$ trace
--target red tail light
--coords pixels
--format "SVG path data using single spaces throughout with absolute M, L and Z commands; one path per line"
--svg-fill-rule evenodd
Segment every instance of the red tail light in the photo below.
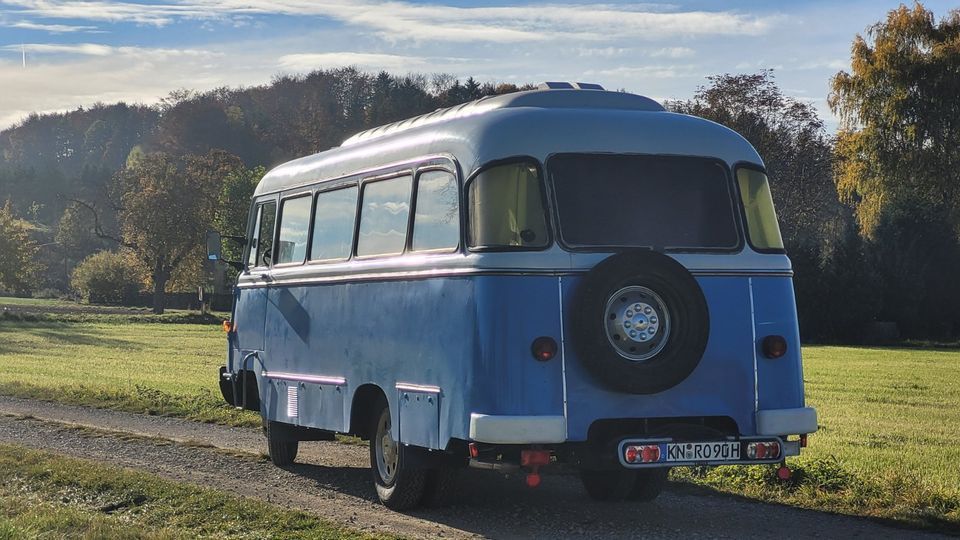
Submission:
M 531 347 L 531 351 L 535 359 L 539 361 L 550 361 L 556 354 L 559 347 L 556 342 L 552 337 L 542 336 L 534 340 Z
M 661 453 L 659 445 L 652 444 L 650 445 L 629 445 L 624 448 L 624 460 L 628 463 L 651 463 L 660 461 Z
M 787 351 L 787 343 L 784 336 L 774 335 L 764 337 L 762 344 L 762 352 L 767 358 L 774 359 L 779 358 L 785 355 Z
M 521 465 L 525 467 L 536 466 L 544 466 L 549 464 L 551 452 L 548 450 L 521 450 Z
M 749 459 L 765 460 L 776 459 L 781 455 L 781 448 L 779 442 L 773 441 L 769 442 L 752 442 L 747 445 L 747 450 L 746 454 Z

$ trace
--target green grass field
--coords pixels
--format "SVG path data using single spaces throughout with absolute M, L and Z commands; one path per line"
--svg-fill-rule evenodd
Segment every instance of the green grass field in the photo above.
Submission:
M 0 393 L 157 414 L 175 415 L 203 421 L 211 421 L 240 425 L 259 425 L 259 417 L 253 413 L 241 414 L 224 403 L 217 387 L 217 368 L 224 363 L 226 343 L 223 332 L 218 326 L 209 324 L 160 324 L 103 322 L 85 323 L 0 321 Z
M 676 470 L 673 477 L 752 497 L 808 507 L 891 519 L 951 532 L 960 531 L 960 350 L 810 346 L 804 348 L 807 402 L 819 410 L 821 431 L 811 437 L 803 456 L 789 462 L 798 471 L 792 483 L 777 482 L 770 467 Z M 225 337 L 217 325 L 119 323 L 113 318 L 108 322 L 56 322 L 0 321 L 0 393 L 39 398 L 240 425 L 259 425 L 258 415 L 238 412 L 223 403 L 217 387 L 216 369 L 224 360 Z
M 55 538 L 131 538 L 170 539 L 207 537 L 212 538 L 377 538 L 370 535 L 344 528 L 303 512 L 291 511 L 250 499 L 232 496 L 219 491 L 175 483 L 155 476 L 82 460 L 73 459 L 14 446 L 0 445 L 0 540 Z

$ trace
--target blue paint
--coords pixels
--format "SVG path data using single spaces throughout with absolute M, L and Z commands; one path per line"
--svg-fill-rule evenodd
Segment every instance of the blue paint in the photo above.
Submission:
M 743 437 L 757 435 L 756 411 L 804 407 L 799 337 L 789 259 L 784 254 L 754 252 L 744 240 L 740 251 L 669 254 L 694 274 L 707 302 L 711 327 L 704 355 L 691 375 L 675 386 L 656 394 L 642 395 L 614 391 L 595 380 L 571 344 L 578 331 L 573 325 L 577 294 L 585 273 L 613 253 L 569 252 L 555 242 L 542 251 L 470 252 L 462 230 L 459 250 L 446 254 L 417 254 L 257 269 L 240 274 L 234 313 L 235 332 L 230 335 L 229 370 L 250 369 L 257 375 L 265 419 L 340 432 L 350 430 L 356 393 L 362 388 L 377 387 L 392 410 L 394 437 L 405 443 L 435 449 L 448 448 L 452 440 L 470 440 L 470 414 L 498 417 L 566 418 L 566 442 L 584 441 L 596 420 L 696 417 L 730 417 Z M 271 171 L 258 187 L 258 202 L 320 189 L 325 179 L 347 184 L 380 174 L 414 174 L 418 165 L 442 166 L 456 175 L 461 191 L 467 176 L 488 162 L 520 155 L 543 164 L 552 152 L 640 152 L 715 156 L 732 168 L 743 161 L 760 166 L 757 154 L 741 137 L 721 126 L 690 117 L 640 109 L 518 106 L 510 96 L 485 101 L 491 109 L 430 124 L 413 122 L 313 157 L 301 159 Z M 564 343 L 560 354 L 546 362 L 534 359 L 530 344 L 542 335 Z M 786 356 L 773 360 L 762 357 L 759 341 L 770 334 L 785 336 L 789 347 Z M 573 103 L 583 95 L 596 102 L 598 94 L 557 94 Z M 552 224 L 558 220 L 548 197 L 547 209 Z M 239 361 L 255 352 L 254 360 L 241 367 Z M 598 137 L 577 137 L 589 131 Z

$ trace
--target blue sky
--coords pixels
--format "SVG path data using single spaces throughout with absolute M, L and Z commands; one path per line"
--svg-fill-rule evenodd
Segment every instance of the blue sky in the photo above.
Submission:
M 848 66 L 851 40 L 899 4 L 893 1 L 725 2 L 698 1 L 665 3 L 472 1 L 468 2 L 415 1 L 371 2 L 364 0 L 184 0 L 109 2 L 98 0 L 0 0 L 0 130 L 32 112 L 61 111 L 95 103 L 120 101 L 154 103 L 177 88 L 200 89 L 268 83 L 273 75 L 349 65 L 372 71 L 446 73 L 488 81 L 517 82 L 564 80 L 597 82 L 612 90 L 622 88 L 658 99 L 687 98 L 712 74 L 750 72 L 772 67 L 783 92 L 816 105 L 832 130 L 836 124 L 826 106 L 829 77 Z M 938 1 L 925 3 L 939 18 L 957 4 Z

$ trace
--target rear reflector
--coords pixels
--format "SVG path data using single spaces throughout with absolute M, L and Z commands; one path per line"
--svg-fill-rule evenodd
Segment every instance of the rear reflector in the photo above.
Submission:
M 660 460 L 661 454 L 659 445 L 628 445 L 624 447 L 624 460 L 628 463 L 652 463 Z
M 536 466 L 544 466 L 549 464 L 551 452 L 548 450 L 521 450 L 521 465 L 525 467 Z
M 784 356 L 787 351 L 787 343 L 784 336 L 774 335 L 764 337 L 762 344 L 762 352 L 767 358 L 774 359 Z
M 749 459 L 766 460 L 776 459 L 780 457 L 781 451 L 779 442 L 772 441 L 770 442 L 750 442 L 747 446 L 747 450 L 746 454 Z
M 535 359 L 539 361 L 550 361 L 556 354 L 559 347 L 556 342 L 552 337 L 542 336 L 534 340 L 531 347 L 531 351 Z

